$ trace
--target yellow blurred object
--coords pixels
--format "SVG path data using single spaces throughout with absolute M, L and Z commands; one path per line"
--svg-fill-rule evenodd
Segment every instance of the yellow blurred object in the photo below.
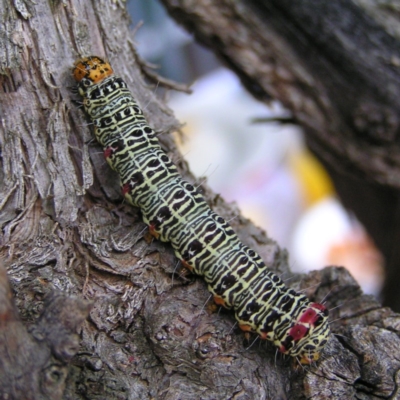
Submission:
M 303 151 L 290 154 L 289 161 L 289 167 L 303 189 L 306 205 L 309 206 L 334 193 L 333 185 L 326 171 L 316 158 L 307 150 L 303 150 Z

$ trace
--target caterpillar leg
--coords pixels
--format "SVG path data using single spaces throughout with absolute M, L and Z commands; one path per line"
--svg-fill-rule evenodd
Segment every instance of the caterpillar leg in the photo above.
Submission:
M 155 238 L 158 239 L 160 235 L 156 230 L 156 228 L 154 224 L 150 224 L 149 227 L 149 234 Z
M 253 328 L 249 325 L 247 324 L 239 323 L 239 327 L 242 331 L 247 332 L 254 332 Z
M 223 306 L 221 307 L 227 308 L 225 302 L 222 297 L 218 296 L 219 295 L 214 295 L 213 298 L 214 302 L 218 305 Z
M 180 260 L 182 265 L 191 272 L 193 273 L 193 267 L 187 262 L 183 259 Z

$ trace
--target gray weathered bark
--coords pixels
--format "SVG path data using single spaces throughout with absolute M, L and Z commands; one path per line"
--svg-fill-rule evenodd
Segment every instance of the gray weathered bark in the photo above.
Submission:
M 375 300 L 362 294 L 353 279 L 342 268 L 330 268 L 290 281 L 296 288 L 307 288 L 307 295 L 316 300 L 325 299 L 329 308 L 341 306 L 332 311 L 333 330 L 342 335 L 331 339 L 320 362 L 310 368 L 298 368 L 292 360 L 276 357 L 272 346 L 256 343 L 251 348 L 238 330 L 230 313 L 216 313 L 207 304 L 208 294 L 203 280 L 175 275 L 177 261 L 168 245 L 157 242 L 147 242 L 138 210 L 122 203 L 117 179 L 105 164 L 98 145 L 90 141 L 92 136 L 83 113 L 73 102 L 71 67 L 78 56 L 93 54 L 108 56 L 116 71 L 122 75 L 142 105 L 151 125 L 159 132 L 163 147 L 176 159 L 181 160 L 168 133 L 179 125 L 166 106 L 155 97 L 153 87 L 144 83 L 145 66 L 136 55 L 126 13 L 120 4 L 109 1 L 73 2 L 15 2 L 0 0 L 0 22 L 4 30 L 0 39 L 1 83 L 0 111 L 1 175 L 1 252 L 13 290 L 13 297 L 23 322 L 33 327 L 27 333 L 12 307 L 4 276 L 0 280 L 0 297 L 5 298 L 5 307 L 0 309 L 0 374 L 9 383 L 0 388 L 1 397 L 41 399 L 46 385 L 36 385 L 56 357 L 63 372 L 69 360 L 68 374 L 51 375 L 58 394 L 65 388 L 63 399 L 230 399 L 236 399 L 369 398 L 399 396 L 397 371 L 400 363 L 399 317 L 388 309 L 382 309 Z M 257 250 L 272 269 L 281 274 L 288 271 L 286 252 L 240 216 L 231 223 L 244 242 Z M 237 212 L 204 187 L 205 195 L 217 212 L 229 219 Z M 93 303 L 88 319 L 80 326 L 80 351 L 74 349 L 74 334 L 87 309 L 83 298 Z M 24 386 L 17 378 L 27 370 L 21 367 L 21 359 L 35 371 L 35 377 Z M 26 342 L 30 352 L 14 350 L 9 341 L 12 329 L 16 330 L 14 343 Z M 179 161 L 178 166 L 187 179 L 192 180 L 185 163 Z M 64 301 L 56 301 L 60 291 L 66 296 Z M 27 396 L 17 396 L 22 389 Z

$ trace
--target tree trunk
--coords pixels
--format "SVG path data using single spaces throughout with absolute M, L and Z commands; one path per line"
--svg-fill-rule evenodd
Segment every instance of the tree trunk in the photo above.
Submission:
M 169 135 L 178 125 L 170 111 L 154 94 L 154 87 L 145 83 L 143 78 L 154 79 L 154 75 L 136 55 L 127 15 L 120 3 L 108 1 L 42 2 L 15 2 L 0 0 L 1 23 L 4 33 L 0 38 L 1 70 L 1 201 L 1 251 L 22 323 L 13 308 L 5 277 L 0 278 L 0 323 L 0 398 L 55 399 L 237 399 L 370 398 L 399 396 L 397 371 L 400 363 L 399 317 L 388 309 L 383 309 L 371 297 L 363 295 L 357 285 L 344 269 L 331 267 L 290 281 L 295 288 L 304 288 L 312 299 L 326 302 L 332 313 L 332 328 L 339 336 L 332 336 L 319 363 L 308 368 L 297 368 L 293 360 L 276 355 L 273 346 L 259 342 L 251 346 L 235 326 L 233 314 L 227 312 L 216 313 L 207 303 L 209 296 L 204 282 L 200 278 L 180 276 L 176 258 L 168 244 L 146 241 L 146 229 L 137 209 L 122 203 L 118 181 L 103 159 L 101 148 L 91 140 L 92 134 L 81 109 L 73 102 L 79 98 L 70 90 L 74 85 L 70 70 L 77 57 L 94 54 L 107 57 L 142 105 L 150 123 L 159 133 L 163 148 L 176 160 L 181 160 Z M 232 221 L 233 227 L 244 242 L 259 252 L 271 269 L 280 274 L 288 272 L 287 254 L 261 231 L 239 216 Z M 238 212 L 204 187 L 204 193 L 213 209 L 228 219 Z M 193 181 L 184 161 L 178 161 L 178 167 L 185 178 Z M 74 332 L 80 324 L 80 349 L 76 351 Z M 93 303 L 87 320 L 81 324 L 88 307 L 83 298 Z M 289 90 L 294 82 L 285 78 L 285 90 Z M 316 121 L 322 124 L 321 115 L 316 109 Z M 219 8 L 209 3 L 209 13 Z M 246 49 L 237 47 L 238 56 Z

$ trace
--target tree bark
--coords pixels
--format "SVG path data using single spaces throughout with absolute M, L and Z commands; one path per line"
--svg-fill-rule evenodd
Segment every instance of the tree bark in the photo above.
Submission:
M 332 313 L 332 329 L 340 336 L 332 336 L 319 363 L 308 368 L 299 368 L 294 361 L 276 355 L 273 346 L 247 341 L 236 327 L 231 313 L 214 311 L 207 301 L 209 296 L 204 282 L 199 278 L 180 276 L 176 258 L 168 244 L 147 241 L 138 210 L 123 203 L 115 174 L 106 166 L 100 147 L 91 141 L 92 135 L 82 110 L 73 102 L 79 98 L 72 91 L 71 68 L 77 57 L 94 54 L 107 57 L 142 105 L 150 124 L 159 132 L 163 148 L 174 158 L 186 179 L 194 181 L 168 134 L 179 126 L 168 108 L 154 94 L 154 87 L 143 80 L 155 78 L 136 54 L 127 16 L 122 4 L 109 1 L 73 2 L 15 2 L 0 0 L 0 16 L 4 34 L 0 37 L 1 71 L 0 123 L 1 163 L 1 254 L 5 261 L 21 323 L 12 307 L 4 278 L 0 279 L 0 293 L 7 301 L 0 311 L 0 375 L 7 377 L 9 384 L 0 389 L 1 397 L 43 399 L 43 385 L 23 385 L 16 375 L 22 368 L 15 349 L 9 345 L 10 331 L 14 333 L 16 343 L 29 342 L 29 364 L 40 378 L 57 356 L 64 372 L 56 386 L 64 399 L 240 399 L 369 398 L 399 396 L 397 371 L 400 363 L 399 316 L 362 293 L 355 282 L 344 269 L 333 267 L 291 280 L 291 285 L 306 292 L 312 299 L 326 302 Z M 279 274 L 288 273 L 288 253 L 242 217 L 232 220 L 233 227 L 246 244 L 258 251 L 270 268 Z M 229 219 L 238 212 L 203 186 L 204 194 L 214 210 Z M 80 325 L 80 347 L 78 351 L 67 343 L 74 343 L 74 334 L 88 307 L 83 298 L 93 303 L 88 319 Z M 66 300 L 54 301 L 60 290 Z M 55 346 L 63 336 L 65 346 Z M 66 323 L 68 328 L 57 334 Z

